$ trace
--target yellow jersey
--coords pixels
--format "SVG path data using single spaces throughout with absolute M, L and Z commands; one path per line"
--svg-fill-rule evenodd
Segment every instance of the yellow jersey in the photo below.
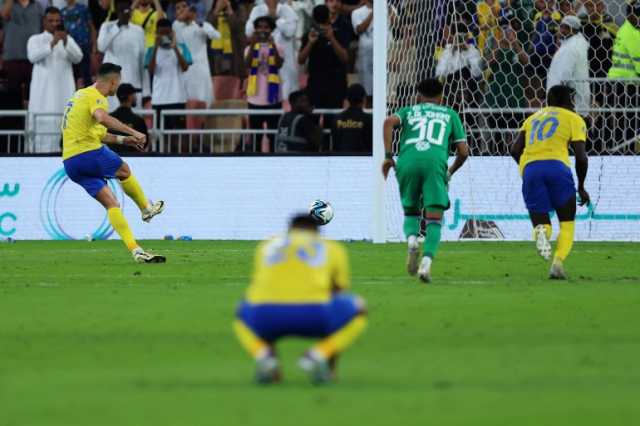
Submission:
M 522 173 L 526 165 L 534 161 L 547 160 L 558 160 L 570 167 L 568 147 L 570 142 L 586 142 L 586 124 L 582 117 L 572 111 L 557 107 L 546 107 L 527 118 L 520 130 L 525 132 L 525 148 L 520 160 L 520 172 Z
M 63 148 L 63 152 L 62 156 L 64 160 L 85 152 L 98 149 L 102 147 L 102 140 L 105 136 L 107 132 L 107 128 L 96 121 L 93 115 L 96 110 L 101 109 L 108 111 L 108 100 L 93 85 L 79 90 L 67 101 L 62 122 Z
M 344 289 L 350 288 L 350 273 L 346 249 L 339 243 L 322 239 L 316 232 L 294 230 L 283 236 L 274 238 L 260 244 L 257 248 L 252 282 L 246 294 L 246 301 L 250 303 L 301 304 L 326 303 L 331 299 L 333 288 Z
M 155 9 L 151 8 L 145 12 L 137 8 L 132 11 L 130 21 L 133 24 L 141 26 L 143 28 L 145 35 L 145 47 L 152 47 L 155 43 L 156 28 L 158 19 L 158 15 Z

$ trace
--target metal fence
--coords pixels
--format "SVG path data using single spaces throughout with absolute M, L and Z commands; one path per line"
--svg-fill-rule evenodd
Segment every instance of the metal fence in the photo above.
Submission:
M 285 111 L 281 109 L 265 110 L 233 109 L 216 109 L 162 110 L 158 113 L 154 110 L 133 110 L 142 117 L 148 117 L 152 124 L 149 128 L 150 152 L 169 154 L 184 153 L 227 153 L 264 152 L 270 140 L 274 139 L 278 130 L 263 128 L 249 128 L 249 117 L 262 116 L 280 117 Z M 52 130 L 40 124 L 42 118 L 55 117 L 60 122 L 63 114 L 43 113 L 29 113 L 23 110 L 7 111 L 0 110 L 0 123 L 8 118 L 17 118 L 20 122 L 19 128 L 0 128 L 0 153 L 32 153 L 41 151 L 35 145 L 44 137 L 61 139 L 61 130 Z M 324 145 L 332 151 L 333 143 L 329 127 L 330 117 L 344 110 L 317 109 L 313 111 L 319 123 L 324 125 Z M 185 125 L 188 120 L 196 124 L 189 129 Z

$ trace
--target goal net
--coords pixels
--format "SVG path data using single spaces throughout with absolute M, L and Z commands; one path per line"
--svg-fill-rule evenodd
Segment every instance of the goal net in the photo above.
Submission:
M 612 48 L 618 29 L 624 22 L 626 14 L 625 0 L 546 1 L 542 0 L 387 0 L 387 77 L 386 100 L 388 114 L 415 102 L 415 84 L 425 77 L 438 77 L 444 84 L 444 102 L 460 113 L 468 135 L 471 157 L 450 183 L 451 208 L 446 212 L 442 239 L 450 240 L 483 238 L 517 240 L 530 240 L 531 228 L 521 193 L 521 181 L 517 166 L 509 155 L 509 148 L 524 118 L 544 105 L 550 65 L 554 54 L 571 34 L 560 31 L 563 16 L 576 15 L 582 24 L 578 31 L 588 44 L 588 56 L 582 73 L 561 82 L 576 88 L 576 109 L 584 117 L 589 129 L 587 147 L 590 163 L 586 186 L 591 196 L 591 207 L 578 207 L 576 234 L 577 240 L 640 240 L 640 188 L 639 173 L 640 93 L 638 80 L 611 80 L 607 76 L 611 63 Z M 403 214 L 400 203 L 396 179 L 393 175 L 385 184 L 385 227 L 387 241 L 402 241 Z

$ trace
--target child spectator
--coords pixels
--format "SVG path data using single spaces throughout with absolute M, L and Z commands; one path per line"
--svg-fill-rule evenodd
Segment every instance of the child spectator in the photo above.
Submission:
M 254 31 L 249 40 L 249 44 L 245 51 L 245 63 L 249 73 L 247 88 L 248 109 L 257 110 L 282 109 L 281 97 L 282 91 L 279 71 L 283 63 L 283 48 L 274 41 L 272 34 L 276 27 L 274 19 L 270 16 L 258 17 L 254 22 Z M 249 115 L 250 129 L 262 129 L 264 124 L 271 130 L 276 130 L 278 123 L 278 115 Z M 268 152 L 274 152 L 274 136 L 269 135 L 270 146 Z

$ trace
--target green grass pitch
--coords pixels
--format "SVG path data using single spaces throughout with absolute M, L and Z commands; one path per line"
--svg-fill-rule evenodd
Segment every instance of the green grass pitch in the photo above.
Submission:
M 302 341 L 288 341 L 280 346 L 285 376 L 284 384 L 264 388 L 252 384 L 253 365 L 232 336 L 230 325 L 236 304 L 248 282 L 254 242 L 176 241 L 148 242 L 144 245 L 169 256 L 166 265 L 135 265 L 120 242 L 21 242 L 0 245 L 0 426 L 215 425 L 227 426 L 279 425 L 492 425 L 633 425 L 640 419 L 640 261 L 637 244 L 577 244 L 566 266 L 572 279 L 564 284 L 546 280 L 547 267 L 529 243 L 444 243 L 434 267 L 435 284 L 426 286 L 404 275 L 404 245 L 348 244 L 352 262 L 355 292 L 367 298 L 370 311 L 369 330 L 341 359 L 339 383 L 325 387 L 313 387 L 294 364 L 307 345 Z

